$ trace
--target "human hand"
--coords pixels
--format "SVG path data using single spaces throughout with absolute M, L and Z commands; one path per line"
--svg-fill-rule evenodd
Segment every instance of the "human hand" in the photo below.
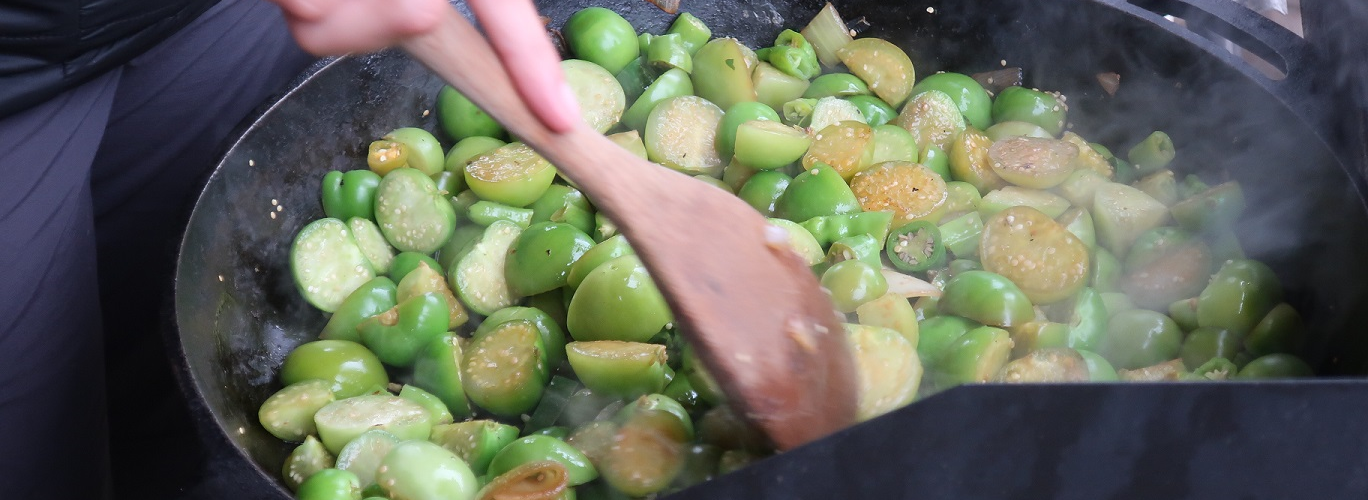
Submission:
M 406 38 L 425 34 L 435 29 L 441 16 L 452 7 L 444 0 L 270 0 L 281 8 L 293 35 L 303 49 L 317 55 L 338 55 L 357 52 L 370 52 L 396 45 Z M 537 117 L 550 129 L 557 132 L 566 132 L 581 120 L 576 100 L 560 69 L 560 60 L 530 0 L 467 0 L 474 14 L 502 61 L 520 95 Z

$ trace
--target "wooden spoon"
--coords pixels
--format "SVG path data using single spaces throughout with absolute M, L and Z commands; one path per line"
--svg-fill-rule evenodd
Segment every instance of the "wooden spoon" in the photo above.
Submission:
M 506 71 L 485 38 L 455 9 L 448 11 L 436 31 L 404 41 L 404 48 L 575 181 L 629 240 L 661 290 L 679 326 L 734 407 L 745 418 L 758 426 L 781 449 L 793 448 L 854 424 L 858 391 L 853 364 L 838 315 L 812 272 L 787 245 L 782 232 L 740 199 L 716 187 L 639 158 L 583 123 L 569 133 L 557 134 L 544 127 L 521 101 Z

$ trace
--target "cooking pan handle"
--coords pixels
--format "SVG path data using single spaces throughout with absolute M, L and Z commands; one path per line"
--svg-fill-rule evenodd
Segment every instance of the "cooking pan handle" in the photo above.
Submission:
M 1135 6 L 1161 15 L 1166 14 L 1182 18 L 1194 33 L 1204 30 L 1226 39 L 1262 58 L 1283 72 L 1285 77 L 1280 79 L 1272 78 L 1251 67 L 1228 52 L 1220 55 L 1245 66 L 1256 80 L 1279 100 L 1299 114 L 1325 139 L 1335 136 L 1339 127 L 1332 103 L 1337 102 L 1343 89 L 1335 88 L 1334 78 L 1328 78 L 1324 72 L 1329 68 L 1322 53 L 1316 50 L 1313 44 L 1266 17 L 1232 0 L 1124 0 Z
M 1190 29 L 1207 31 L 1228 40 L 1268 62 L 1286 75 L 1285 79 L 1294 81 L 1311 77 L 1307 73 L 1313 71 L 1315 54 L 1309 42 L 1270 19 L 1232 0 L 1129 0 L 1133 5 L 1161 14 L 1167 14 L 1182 18 Z

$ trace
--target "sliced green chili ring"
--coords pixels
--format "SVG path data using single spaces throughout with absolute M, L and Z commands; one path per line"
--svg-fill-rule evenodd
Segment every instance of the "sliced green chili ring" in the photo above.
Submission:
M 1136 168 L 1141 175 L 1152 173 L 1164 168 L 1173 160 L 1176 154 L 1175 147 L 1170 137 L 1162 131 L 1155 131 L 1129 150 L 1127 158 Z
M 887 255 L 895 267 L 906 272 L 920 272 L 943 265 L 945 261 L 945 246 L 938 227 L 929 221 L 914 221 L 891 231 L 885 245 Z

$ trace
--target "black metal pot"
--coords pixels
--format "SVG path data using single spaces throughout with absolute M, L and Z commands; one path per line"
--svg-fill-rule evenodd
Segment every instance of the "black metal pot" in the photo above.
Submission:
M 1368 240 L 1364 160 L 1336 119 L 1342 96 L 1320 82 L 1325 62 L 1294 35 L 1226 0 L 918 0 L 894 2 L 837 0 L 846 21 L 867 20 L 865 35 L 887 38 L 908 50 L 922 76 L 942 69 L 976 73 L 1007 65 L 1025 67 L 1027 85 L 1067 93 L 1074 127 L 1094 141 L 1129 146 L 1156 128 L 1171 133 L 1180 149 L 1177 170 L 1237 179 L 1245 186 L 1250 208 L 1239 233 L 1251 255 L 1272 265 L 1314 332 L 1308 358 L 1325 376 L 1368 373 L 1368 339 L 1359 328 L 1366 320 L 1368 261 L 1357 256 Z M 1367 492 L 1368 433 L 1357 433 L 1355 417 L 1368 409 L 1368 383 L 1351 379 L 1280 383 L 963 387 L 682 493 L 683 498 L 1096 497 L 1204 496 L 1292 497 L 1318 484 L 1340 492 Z M 365 144 L 395 127 L 419 125 L 435 130 L 432 102 L 441 82 L 399 52 L 336 59 L 304 80 L 249 127 L 219 165 L 196 205 L 181 247 L 174 310 L 181 350 L 180 371 L 197 408 L 259 473 L 259 494 L 287 498 L 277 474 L 289 448 L 259 427 L 255 410 L 279 385 L 276 374 L 284 355 L 319 332 L 325 317 L 301 300 L 290 278 L 286 253 L 295 231 L 322 215 L 317 193 L 324 172 L 362 166 Z M 767 45 L 781 28 L 801 26 L 823 5 L 818 1 L 684 2 L 720 36 L 735 36 L 753 47 Z M 614 8 L 641 30 L 663 32 L 672 17 L 642 0 L 539 1 L 555 26 L 590 3 Z M 1242 44 L 1284 70 L 1288 78 L 1273 81 L 1210 41 L 1163 19 L 1160 14 L 1174 14 Z M 1094 79 L 1102 71 L 1122 74 L 1120 90 L 1110 97 Z

